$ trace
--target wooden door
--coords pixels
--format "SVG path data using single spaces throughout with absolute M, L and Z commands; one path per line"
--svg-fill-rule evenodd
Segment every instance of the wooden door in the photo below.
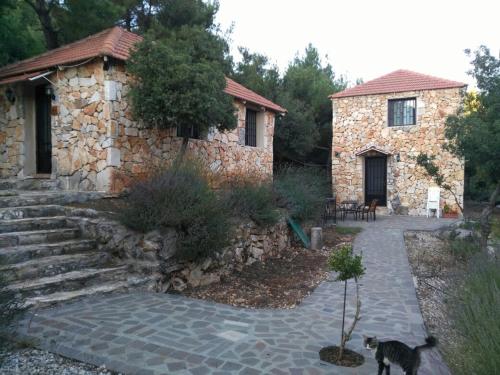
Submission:
M 378 206 L 385 206 L 387 198 L 387 156 L 376 156 L 374 157 L 365 157 L 365 204 L 369 204 L 374 199 L 378 199 Z
M 47 86 L 38 86 L 35 91 L 36 123 L 36 159 L 37 173 L 44 174 L 51 174 L 51 159 L 52 155 L 51 132 L 51 94 L 47 92 Z

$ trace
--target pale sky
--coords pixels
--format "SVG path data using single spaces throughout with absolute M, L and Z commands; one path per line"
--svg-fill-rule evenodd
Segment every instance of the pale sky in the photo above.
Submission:
M 399 0 L 339 0 L 220 0 L 220 8 L 217 20 L 223 29 L 227 29 L 234 23 L 232 41 L 233 55 L 238 56 L 236 46 L 244 46 L 255 52 L 263 53 L 279 66 L 282 72 L 297 52 L 302 52 L 310 41 L 317 48 L 322 56 L 327 55 L 336 73 L 345 75 L 352 83 L 358 78 L 369 80 L 398 69 L 407 69 L 444 78 L 461 81 L 472 85 L 474 80 L 465 73 L 470 67 L 469 60 L 462 51 L 466 48 L 474 49 L 484 43 L 497 57 L 500 52 L 500 0 L 486 0 L 419 0 L 415 1 Z

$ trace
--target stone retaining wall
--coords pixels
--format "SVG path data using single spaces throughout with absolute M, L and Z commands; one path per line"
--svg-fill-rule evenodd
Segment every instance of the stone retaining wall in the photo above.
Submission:
M 201 263 L 179 262 L 174 257 L 176 249 L 175 245 L 177 236 L 175 230 L 167 229 L 162 232 L 155 231 L 144 234 L 130 230 L 118 222 L 104 217 L 94 210 L 90 209 L 72 209 L 71 216 L 79 225 L 84 236 L 96 240 L 100 250 L 104 250 L 130 266 L 130 272 L 155 276 L 150 288 L 159 291 L 163 291 L 170 288 L 181 290 L 187 286 L 194 286 L 205 285 L 219 281 L 221 276 L 230 272 L 234 269 L 240 269 L 245 265 L 271 257 L 284 256 L 290 246 L 291 236 L 284 217 L 275 225 L 268 228 L 260 228 L 250 220 L 234 224 L 234 230 L 230 245 L 224 249 L 214 257 L 207 259 Z

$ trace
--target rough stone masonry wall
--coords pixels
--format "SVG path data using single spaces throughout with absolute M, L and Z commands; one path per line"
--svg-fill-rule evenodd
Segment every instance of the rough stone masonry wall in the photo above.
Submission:
M 448 115 L 456 113 L 462 101 L 462 90 L 458 88 L 446 89 L 338 98 L 333 100 L 333 125 L 332 162 L 333 190 L 339 200 L 352 199 L 364 201 L 364 157 L 355 154 L 372 145 L 391 153 L 387 160 L 387 204 L 389 212 L 393 212 L 393 204 L 399 198 L 401 206 L 407 207 L 409 215 L 425 215 L 428 186 L 436 186 L 432 181 L 416 163 L 415 157 L 422 152 L 436 157 L 436 163 L 462 203 L 464 184 L 464 162 L 442 148 L 446 141 L 444 136 L 445 122 Z M 388 127 L 387 119 L 389 99 L 417 97 L 417 125 Z M 456 209 L 455 201 L 449 192 L 441 191 L 441 205 L 447 204 Z M 400 161 L 395 160 L 398 153 Z
M 88 209 L 73 208 L 68 214 L 80 227 L 85 237 L 95 239 L 100 249 L 108 252 L 129 266 L 130 273 L 151 277 L 150 289 L 161 291 L 171 288 L 181 290 L 187 286 L 194 286 L 205 285 L 219 281 L 221 276 L 229 273 L 234 269 L 241 270 L 245 265 L 271 257 L 277 257 L 286 256 L 286 252 L 290 247 L 291 236 L 284 217 L 276 224 L 270 227 L 260 227 L 250 220 L 233 222 L 232 238 L 229 245 L 213 256 L 199 263 L 178 261 L 175 256 L 177 235 L 174 229 L 168 227 L 162 231 L 153 231 L 145 234 L 130 230 L 118 222 L 104 217 L 94 210 Z
M 116 167 L 113 177 L 112 190 L 119 191 L 128 184 L 131 176 L 135 176 L 147 173 L 151 166 L 159 166 L 167 164 L 176 158 L 181 148 L 182 138 L 176 137 L 176 129 L 167 129 L 162 130 L 145 128 L 142 123 L 133 119 L 128 97 L 131 79 L 122 64 L 113 65 L 111 70 L 106 73 L 107 78 L 116 86 L 116 99 L 110 102 L 112 122 L 111 144 L 119 153 L 116 157 Z M 214 130 L 209 132 L 205 139 L 190 139 L 187 148 L 187 153 L 203 160 L 218 177 L 218 182 L 244 176 L 256 179 L 272 178 L 273 154 L 274 112 L 264 112 L 265 135 L 263 147 L 255 147 L 245 146 L 241 131 L 245 126 L 245 106 L 242 102 L 235 100 L 235 108 L 237 112 L 238 122 L 237 129 L 231 131 L 221 132 Z
M 126 72 L 123 64 L 118 62 L 108 70 L 104 71 L 102 59 L 98 58 L 80 66 L 58 70 L 47 77 L 54 85 L 55 98 L 52 104 L 52 176 L 60 181 L 59 186 L 64 189 L 77 190 L 120 191 L 129 184 L 131 178 L 148 172 L 152 166 L 167 166 L 177 155 L 181 147 L 182 139 L 176 136 L 176 129 L 162 130 L 145 128 L 141 123 L 133 120 L 128 96 L 131 78 Z M 204 140 L 189 139 L 188 153 L 200 157 L 223 181 L 239 176 L 246 176 L 256 179 L 272 178 L 273 152 L 274 112 L 264 112 L 265 135 L 263 147 L 250 147 L 241 144 L 242 135 L 241 130 L 245 128 L 245 104 L 235 100 L 235 107 L 238 117 L 238 129 L 226 132 L 211 131 Z M 34 127 L 34 112 L 31 120 L 27 120 L 28 105 L 22 93 L 34 89 L 24 82 L 12 85 L 16 92 L 16 101 L 13 106 L 5 98 L 5 86 L 0 87 L 0 177 L 24 177 L 30 174 L 25 171 L 26 129 Z M 116 94 L 110 98 L 106 86 L 111 83 Z
M 17 99 L 13 104 L 6 99 L 5 92 L 8 86 L 2 86 L 0 89 L 0 178 L 16 176 L 22 172 L 24 157 L 24 117 L 22 101 Z M 16 95 L 16 98 L 23 97 L 20 95 Z

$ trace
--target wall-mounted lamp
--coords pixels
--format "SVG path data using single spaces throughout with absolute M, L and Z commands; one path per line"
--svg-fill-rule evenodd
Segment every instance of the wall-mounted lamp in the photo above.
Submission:
M 55 96 L 53 88 L 50 86 L 46 86 L 45 91 L 45 93 L 46 95 L 51 97 L 51 99 L 55 99 Z
M 336 151 L 335 152 L 335 157 L 338 157 L 336 158 L 340 157 L 340 152 Z
M 400 154 L 399 153 L 395 155 L 396 161 L 396 162 L 400 162 L 401 158 L 400 160 Z
M 13 89 L 9 87 L 5 92 L 5 96 L 8 101 L 12 104 L 14 104 L 16 99 L 15 93 Z

